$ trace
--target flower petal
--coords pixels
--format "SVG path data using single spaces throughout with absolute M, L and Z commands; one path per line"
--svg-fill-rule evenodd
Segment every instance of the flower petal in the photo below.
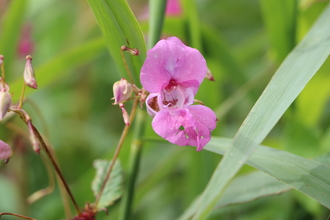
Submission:
M 187 85 L 198 88 L 205 76 L 207 71 L 206 61 L 198 50 L 184 45 L 177 37 L 171 37 L 166 40 L 159 41 L 153 48 L 148 51 L 146 60 L 142 66 L 140 78 L 143 86 L 146 90 L 152 93 L 156 93 L 161 91 L 168 84 L 171 79 L 173 79 L 179 84 L 184 84 L 185 82 L 189 82 Z
M 164 109 L 157 113 L 152 122 L 153 129 L 156 133 L 170 142 L 182 146 L 190 145 L 192 146 L 196 146 L 198 151 L 202 150 L 202 149 L 209 141 L 211 137 L 211 131 L 215 128 L 216 124 L 216 118 L 215 114 L 212 110 L 205 106 L 199 105 L 191 106 L 187 108 Z

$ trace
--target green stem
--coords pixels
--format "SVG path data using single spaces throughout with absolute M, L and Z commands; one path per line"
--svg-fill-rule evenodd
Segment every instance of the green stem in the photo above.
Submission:
M 119 154 L 125 139 L 127 135 L 131 125 L 134 119 L 136 111 L 138 106 L 139 100 L 137 97 L 134 101 L 130 118 L 130 122 L 129 125 L 126 125 L 123 131 L 119 141 L 114 155 L 112 159 L 108 170 L 99 192 L 98 193 L 98 194 L 94 203 L 94 209 L 96 212 L 98 208 L 98 204 L 105 188 L 106 186 L 107 181 L 109 180 L 110 176 L 111 173 L 117 158 L 118 158 Z
M 145 123 L 145 117 L 146 115 L 144 111 L 140 109 L 138 109 L 136 119 L 134 125 L 134 134 L 133 141 L 131 145 L 131 149 L 129 163 L 129 167 L 126 191 L 122 200 L 122 204 L 120 212 L 120 217 L 118 218 L 122 220 L 126 220 L 130 219 L 131 212 L 133 199 L 134 197 L 134 193 L 136 178 L 138 174 L 140 160 L 142 149 L 142 143 L 141 139 L 144 133 Z
M 152 48 L 159 40 L 160 39 L 163 26 L 165 12 L 166 4 L 167 0 L 149 0 L 149 11 L 150 15 L 149 22 L 149 27 L 148 44 L 148 48 Z

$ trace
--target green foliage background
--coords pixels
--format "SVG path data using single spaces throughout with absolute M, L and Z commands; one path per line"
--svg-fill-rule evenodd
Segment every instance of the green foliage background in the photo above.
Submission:
M 36 91 L 27 89 L 28 99 L 24 107 L 32 117 L 35 124 L 49 140 L 55 150 L 63 171 L 80 206 L 83 207 L 86 201 L 94 202 L 91 186 L 95 173 L 92 163 L 96 158 L 111 159 L 124 125 L 120 109 L 111 104 L 112 84 L 126 75 L 118 57 L 115 44 L 111 48 L 112 38 L 120 42 L 125 35 L 134 35 L 128 27 L 122 36 L 113 29 L 107 29 L 110 21 L 98 25 L 92 12 L 87 2 L 78 0 L 65 1 L 45 0 L 14 0 L 0 2 L 0 53 L 5 56 L 6 77 L 17 102 L 19 97 L 25 60 L 17 54 L 20 32 L 23 26 L 32 25 L 31 37 L 34 43 L 33 60 L 39 87 Z M 240 126 L 282 62 L 305 35 L 327 5 L 327 2 L 283 0 L 181 1 L 183 8 L 182 15 L 165 17 L 163 36 L 176 36 L 182 39 L 186 44 L 199 49 L 205 57 L 216 82 L 204 81 L 196 97 L 216 111 L 219 121 L 213 136 L 233 138 Z M 133 219 L 176 219 L 184 213 L 198 195 L 202 193 L 222 157 L 208 151 L 196 152 L 194 148 L 174 146 L 165 142 L 149 141 L 157 137 L 150 125 L 152 119 L 146 118 L 146 141 L 143 150 L 133 206 Z M 229 186 L 207 219 L 291 219 L 326 219 L 329 214 L 329 210 L 304 194 L 261 173 L 244 164 L 237 178 Z M 328 58 L 269 134 L 262 144 L 322 163 L 326 174 L 329 170 L 330 129 L 329 96 L 329 60 Z M 16 116 L 0 124 L 0 138 L 10 144 L 15 150 L 9 164 L 0 165 L 0 212 L 14 212 L 40 219 L 64 219 L 64 214 L 59 189 L 31 205 L 25 204 L 25 199 L 34 192 L 48 185 L 47 173 L 43 162 L 32 150 L 26 136 L 26 127 Z M 141 26 L 145 39 L 148 34 L 148 1 L 132 0 L 129 3 Z M 299 171 L 300 163 L 283 155 L 276 158 L 276 165 L 283 163 L 279 172 L 290 176 L 290 167 L 295 161 Z M 124 144 L 120 157 L 124 170 L 128 169 L 131 134 Z M 100 212 L 98 219 L 117 219 L 120 201 L 109 208 L 109 217 Z M 142 52 L 142 56 L 137 58 L 126 55 L 131 66 L 142 65 L 145 48 L 141 43 L 138 47 Z M 208 149 L 226 141 L 214 139 Z M 102 35 L 99 28 L 109 30 L 109 34 Z M 136 35 L 138 45 L 143 35 Z M 252 179 L 251 188 L 244 188 Z M 247 198 L 237 199 L 243 194 Z M 201 206 L 195 206 L 193 213 Z M 261 193 L 261 189 L 270 190 Z

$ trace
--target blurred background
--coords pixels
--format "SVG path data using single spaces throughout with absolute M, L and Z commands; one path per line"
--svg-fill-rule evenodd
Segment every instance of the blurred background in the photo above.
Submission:
M 95 200 L 90 186 L 95 174 L 93 163 L 94 159 L 111 159 L 124 125 L 120 109 L 112 104 L 112 85 L 122 77 L 117 71 L 106 47 L 94 17 L 86 1 L 76 0 L 65 1 L 61 0 L 0 0 L 0 53 L 5 56 L 6 79 L 14 100 L 18 101 L 21 88 L 26 55 L 31 54 L 39 87 L 36 91 L 28 88 L 24 108 L 31 116 L 35 125 L 48 139 L 55 151 L 64 174 L 80 206 Z M 315 0 L 280 0 L 276 1 L 258 0 L 197 0 L 202 43 L 197 47 L 205 57 L 216 82 L 204 81 L 196 97 L 216 112 L 219 122 L 213 135 L 232 138 L 278 67 L 286 56 L 306 33 L 327 3 Z M 221 157 L 207 151 L 197 152 L 191 147 L 180 147 L 165 143 L 150 142 L 144 146 L 135 197 L 133 219 L 148 219 L 167 220 L 177 218 L 204 188 Z M 27 137 L 27 129 L 24 123 L 17 116 L 8 118 L 0 123 L 0 139 L 10 144 L 15 152 L 8 164 L 0 163 L 0 212 L 13 212 L 39 219 L 64 219 L 64 213 L 60 193 L 57 186 L 53 193 L 30 205 L 26 204 L 26 198 L 34 192 L 48 186 L 49 179 L 43 160 L 33 152 Z M 263 144 L 309 158 L 317 158 L 329 152 L 330 144 L 329 59 L 306 87 L 266 139 Z M 297 220 L 326 219 L 330 212 L 315 201 L 296 191 L 289 191 L 281 194 L 259 199 L 245 204 L 236 204 L 224 207 L 217 207 L 208 219 L 234 219 L 249 220 L 280 219 Z M 169 0 L 162 37 L 177 36 L 189 46 L 191 41 L 187 26 L 187 13 L 188 7 L 175 0 Z M 148 1 L 140 0 L 128 1 L 144 32 L 148 33 Z M 127 170 L 131 134 L 129 134 L 120 156 L 123 168 Z M 109 216 L 99 212 L 97 219 L 117 219 L 119 201 L 109 208 Z M 152 138 L 157 136 L 152 130 L 149 117 L 145 135 Z M 250 172 L 254 169 L 245 165 L 239 174 Z M 5 215 L 4 219 L 16 219 Z

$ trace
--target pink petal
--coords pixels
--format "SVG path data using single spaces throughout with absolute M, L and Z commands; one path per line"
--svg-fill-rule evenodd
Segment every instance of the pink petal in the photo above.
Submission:
M 202 150 L 202 149 L 209 141 L 211 137 L 211 131 L 215 128 L 216 124 L 216 118 L 215 114 L 212 110 L 205 106 L 199 105 L 191 106 L 187 108 L 164 109 L 157 113 L 153 120 L 152 124 L 153 128 L 156 133 L 170 142 L 182 146 L 190 145 L 192 146 L 196 146 L 198 151 Z
M 9 158 L 12 154 L 12 151 L 9 145 L 1 140 L 0 141 L 0 160 Z
M 140 78 L 143 86 L 146 90 L 152 93 L 160 92 L 168 84 L 171 79 L 174 79 L 179 85 L 189 81 L 188 85 L 198 88 L 198 87 L 205 77 L 207 70 L 206 61 L 198 50 L 184 45 L 177 37 L 171 37 L 165 40 L 161 40 L 151 49 L 147 52 L 147 58 L 142 66 Z

